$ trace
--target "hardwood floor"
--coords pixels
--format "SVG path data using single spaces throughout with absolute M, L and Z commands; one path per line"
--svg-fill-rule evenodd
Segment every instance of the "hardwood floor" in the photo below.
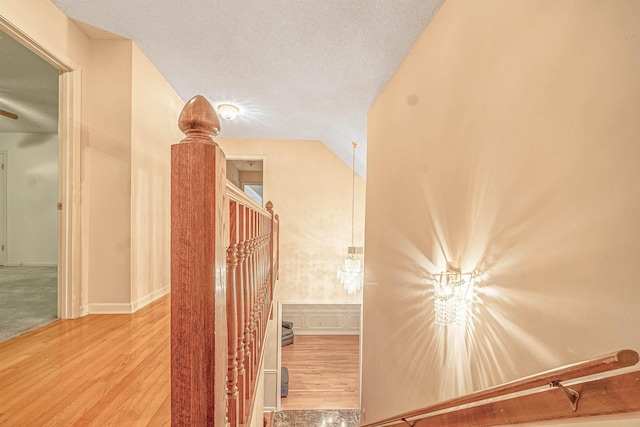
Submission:
M 45 327 L 0 344 L 0 426 L 170 426 L 170 301 L 168 295 L 131 315 L 91 315 L 75 320 L 59 320 Z M 289 397 L 283 400 L 283 409 L 341 409 L 358 408 L 358 336 L 296 336 L 295 344 L 283 348 L 283 361 L 290 371 Z
M 308 335 L 296 335 L 294 344 L 282 348 L 282 365 L 287 367 L 289 372 L 289 392 L 288 397 L 282 399 L 282 410 L 315 409 L 359 409 L 359 335 L 336 335 L 330 336 Z
M 157 426 L 170 425 L 170 313 L 169 298 L 165 297 L 131 315 L 91 315 L 75 320 L 61 320 L 33 332 L 0 344 L 0 425 L 7 426 Z

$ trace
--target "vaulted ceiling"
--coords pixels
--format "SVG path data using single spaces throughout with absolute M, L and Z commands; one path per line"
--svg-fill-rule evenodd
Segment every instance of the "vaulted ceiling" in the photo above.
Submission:
M 319 140 L 349 165 L 351 161 L 351 140 L 359 143 L 356 171 L 365 176 L 367 112 L 375 99 L 402 61 L 419 35 L 426 27 L 444 0 L 90 0 L 51 0 L 66 14 L 73 19 L 133 40 L 149 58 L 185 101 L 197 94 L 205 95 L 213 104 L 232 103 L 240 106 L 241 114 L 233 121 L 223 121 L 220 137 Z

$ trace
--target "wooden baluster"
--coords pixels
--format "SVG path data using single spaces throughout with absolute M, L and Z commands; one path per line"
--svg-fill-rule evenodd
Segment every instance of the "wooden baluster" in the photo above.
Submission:
M 252 282 L 253 304 L 254 322 L 253 327 L 254 349 L 254 373 L 257 373 L 261 351 L 261 343 L 259 331 L 261 318 L 259 317 L 258 304 L 258 296 L 259 288 L 258 284 L 257 263 L 257 212 L 252 210 L 252 219 L 251 224 L 252 228 L 251 253 Z
M 268 267 L 268 252 L 266 251 L 267 247 L 267 225 L 265 216 L 261 215 L 262 232 L 261 233 L 261 255 L 262 287 L 261 291 L 262 297 L 261 309 L 264 327 L 263 335 L 266 339 L 266 332 L 268 320 L 267 312 L 268 300 L 267 295 Z
M 259 233 L 257 242 L 258 246 L 257 250 L 258 254 L 257 266 L 259 273 L 259 299 L 258 308 L 261 321 L 260 326 L 261 345 L 263 348 L 266 334 L 266 324 L 267 320 L 264 315 L 264 304 L 265 300 L 264 295 L 264 238 L 263 231 L 264 233 L 263 224 L 263 216 L 260 212 L 257 217 Z
M 250 219 L 251 237 L 249 246 L 250 248 L 250 259 L 252 300 L 252 314 L 253 318 L 252 331 L 252 335 L 254 346 L 253 345 L 254 367 L 257 367 L 256 361 L 259 356 L 259 337 L 257 333 L 259 318 L 255 310 L 255 307 L 257 303 L 258 294 L 256 288 L 257 274 L 255 267 L 256 260 L 255 243 L 255 235 L 256 231 L 255 222 L 255 212 L 252 208 L 250 211 Z
M 262 216 L 263 229 L 262 258 L 263 280 L 263 317 L 265 320 L 265 326 L 267 323 L 269 318 L 270 296 L 269 290 L 270 278 L 270 272 L 269 265 L 270 261 L 269 238 L 270 235 L 269 230 L 269 222 L 267 216 Z M 265 335 L 266 337 L 266 330 Z
M 273 212 L 267 220 L 268 227 L 267 250 L 267 254 L 268 266 L 267 264 L 268 274 L 267 293 L 269 305 L 267 310 L 267 314 L 271 320 L 273 313 L 272 309 L 273 303 L 273 286 L 272 288 L 273 280 L 273 225 Z
M 268 255 L 269 263 L 269 291 L 270 305 L 273 300 L 274 292 L 274 288 L 276 277 L 275 267 L 276 247 L 275 235 L 274 235 L 276 231 L 275 226 L 275 215 L 273 209 L 273 204 L 271 201 L 267 201 L 266 208 L 271 216 L 269 223 L 269 257 Z
M 225 260 L 228 237 L 221 232 L 228 217 L 225 196 L 225 155 L 211 138 L 219 133 L 219 122 L 213 109 L 204 97 L 196 96 L 186 104 L 179 118 L 179 127 L 187 135 L 180 143 L 171 147 L 171 316 L 171 416 L 173 425 L 225 425 L 225 395 L 224 390 L 227 371 L 227 349 L 225 319 L 216 319 L 216 313 L 224 315 L 226 302 L 225 286 L 215 286 L 216 280 L 225 283 Z
M 249 279 L 249 263 L 248 256 L 249 252 L 248 243 L 249 236 L 248 235 L 248 208 L 242 205 L 242 224 L 240 228 L 242 232 L 242 271 L 243 283 L 242 289 L 244 297 L 244 322 L 245 326 L 244 331 L 244 338 L 243 340 L 245 352 L 244 356 L 245 378 L 245 391 L 244 396 L 248 401 L 251 397 L 251 380 L 254 376 L 253 372 L 251 328 L 252 321 L 251 310 L 251 285 Z
M 258 330 L 259 320 L 257 310 L 256 310 L 258 298 L 256 282 L 257 282 L 256 267 L 256 225 L 255 220 L 256 212 L 251 209 L 250 216 L 250 227 L 251 231 L 250 248 L 250 258 L 251 280 L 252 306 L 252 315 L 253 321 L 252 323 L 253 357 L 252 363 L 254 368 L 254 376 L 257 372 L 258 362 L 259 358 L 260 346 Z M 255 375 L 252 379 L 256 379 Z
M 238 390 L 238 399 L 237 397 L 239 419 L 238 424 L 245 424 L 245 395 L 247 388 L 246 384 L 245 355 L 245 307 L 244 302 L 245 298 L 243 274 L 244 261 L 245 257 L 243 249 L 244 247 L 244 232 L 243 228 L 244 224 L 244 206 L 240 205 L 236 205 L 237 233 L 237 249 L 236 253 L 237 259 L 237 263 L 234 273 L 236 278 L 237 302 L 236 300 L 237 312 L 237 355 L 236 360 L 238 367 L 238 380 L 237 384 Z
M 238 389 L 238 317 L 237 313 L 238 307 L 236 270 L 238 262 L 237 253 L 238 249 L 237 245 L 238 241 L 237 232 L 237 203 L 234 201 L 230 201 L 230 242 L 227 252 L 227 327 L 228 349 L 227 396 L 227 418 L 229 425 L 234 427 L 240 424 L 239 418 Z
M 259 250 L 259 213 L 254 211 L 253 219 L 254 223 L 253 256 L 254 279 L 255 279 L 254 285 L 255 293 L 255 306 L 254 306 L 256 322 L 255 336 L 256 342 L 256 366 L 258 366 L 263 342 L 262 341 L 261 331 L 262 321 L 259 308 L 260 302 L 260 291 Z
M 263 216 L 260 212 L 257 216 L 258 228 L 259 231 L 258 236 L 258 253 L 257 266 L 259 273 L 259 288 L 260 286 L 258 308 L 261 321 L 260 326 L 260 338 L 261 346 L 264 346 L 265 335 L 266 331 L 266 318 L 264 314 L 264 305 L 265 301 L 264 288 L 264 246 L 264 227 Z
M 279 244 L 280 242 L 279 225 L 280 227 L 279 219 L 279 215 L 277 214 L 275 215 L 276 237 L 276 258 L 275 263 L 276 269 L 275 267 L 276 272 L 275 276 L 274 281 L 279 279 L 279 270 L 280 248 Z

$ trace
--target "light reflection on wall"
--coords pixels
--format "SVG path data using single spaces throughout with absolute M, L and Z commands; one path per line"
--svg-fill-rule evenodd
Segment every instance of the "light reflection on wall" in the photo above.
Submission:
M 370 421 L 445 399 L 625 348 L 640 349 L 640 336 L 632 325 L 640 324 L 640 290 L 636 279 L 640 271 L 640 188 L 638 178 L 640 121 L 632 119 L 640 114 L 640 62 L 628 59 L 640 57 L 640 45 L 628 44 L 629 34 L 637 34 L 640 3 L 600 2 L 587 9 L 570 2 L 496 2 L 446 2 L 371 108 L 369 115 L 363 347 L 363 401 Z M 477 268 L 487 276 L 477 287 L 475 307 L 464 330 L 434 325 L 432 276 L 442 271 L 448 259 L 467 271 Z M 590 37 L 597 21 L 599 38 Z

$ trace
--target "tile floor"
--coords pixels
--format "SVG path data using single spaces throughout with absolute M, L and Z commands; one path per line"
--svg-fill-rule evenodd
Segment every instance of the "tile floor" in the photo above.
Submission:
M 360 425 L 360 415 L 359 410 L 288 410 L 275 413 L 273 427 L 356 427 Z

